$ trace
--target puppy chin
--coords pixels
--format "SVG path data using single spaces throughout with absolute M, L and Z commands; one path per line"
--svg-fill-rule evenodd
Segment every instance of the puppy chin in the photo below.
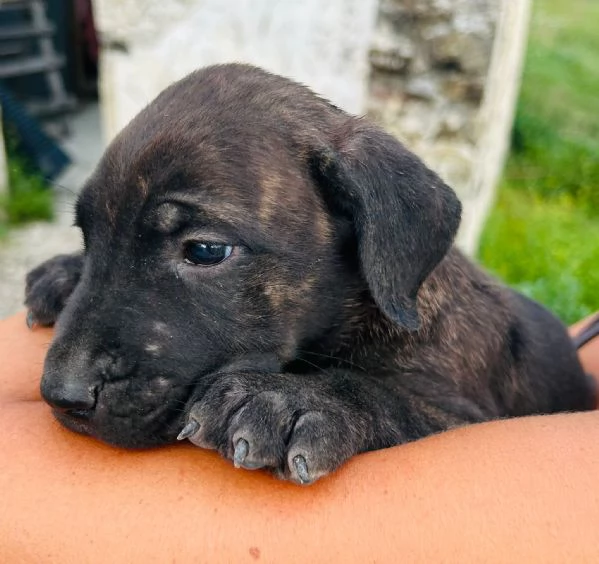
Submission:
M 142 425 L 133 427 L 131 423 L 125 425 L 121 428 L 116 428 L 114 422 L 105 426 L 91 418 L 74 416 L 57 410 L 53 410 L 54 417 L 66 428 L 79 434 L 88 436 L 114 447 L 132 450 L 150 449 L 175 443 L 182 422 L 166 426 L 157 433 L 148 434 L 147 429 Z
M 54 416 L 65 428 L 83 435 L 92 435 L 91 430 L 92 426 L 87 418 L 74 417 L 58 410 L 51 410 Z

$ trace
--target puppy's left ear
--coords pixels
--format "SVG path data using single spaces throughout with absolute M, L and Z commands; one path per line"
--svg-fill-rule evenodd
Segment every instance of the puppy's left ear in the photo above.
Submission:
M 360 120 L 351 120 L 329 147 L 317 149 L 312 153 L 312 169 L 327 203 L 334 213 L 340 213 L 351 218 L 357 240 L 362 273 L 379 308 L 393 321 L 409 330 L 416 330 L 420 325 L 415 301 L 421 284 L 449 250 L 460 223 L 461 205 L 455 193 L 419 159 L 394 138 L 377 127 Z

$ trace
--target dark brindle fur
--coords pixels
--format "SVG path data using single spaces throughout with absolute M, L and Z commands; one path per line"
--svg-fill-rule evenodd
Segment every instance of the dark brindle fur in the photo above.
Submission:
M 392 446 L 464 424 L 509 416 L 592 408 L 593 394 L 563 325 L 540 306 L 501 285 L 473 265 L 451 245 L 460 220 L 460 204 L 453 191 L 396 140 L 368 121 L 350 116 L 291 81 L 248 66 L 228 65 L 204 69 L 169 87 L 125 128 L 110 146 L 78 199 L 76 219 L 86 241 L 84 255 L 55 257 L 28 274 L 26 302 L 35 321 L 45 324 L 59 323 L 44 368 L 41 392 L 64 425 L 122 447 L 148 447 L 173 442 L 183 427 L 194 444 L 214 449 L 244 468 L 266 467 L 285 478 L 306 484 L 328 473 L 356 453 Z M 198 266 L 185 260 L 191 241 L 234 245 L 232 256 L 215 266 Z

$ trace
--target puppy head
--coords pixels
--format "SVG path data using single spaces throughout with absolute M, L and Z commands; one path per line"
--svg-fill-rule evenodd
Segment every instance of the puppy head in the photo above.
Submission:
M 375 127 L 342 112 L 298 84 L 245 65 L 226 65 L 204 69 L 171 86 L 127 126 L 111 145 L 82 192 L 77 207 L 77 220 L 85 239 L 85 262 L 81 280 L 60 317 L 44 370 L 42 392 L 65 425 L 121 446 L 142 447 L 171 442 L 180 429 L 190 395 L 233 364 L 236 370 L 279 371 L 310 343 L 331 339 L 344 326 L 347 301 L 366 294 L 387 318 L 407 330 L 417 329 L 416 295 L 422 282 L 448 250 L 459 222 L 460 206 L 453 192 L 398 142 Z

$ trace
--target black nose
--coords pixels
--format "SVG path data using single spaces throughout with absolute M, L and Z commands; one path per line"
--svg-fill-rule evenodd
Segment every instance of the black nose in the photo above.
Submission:
M 88 386 L 83 382 L 78 382 L 75 380 L 67 380 L 50 376 L 45 373 L 41 383 L 41 394 L 44 400 L 53 407 L 61 410 L 70 411 L 85 411 L 93 409 L 96 403 L 96 388 Z

